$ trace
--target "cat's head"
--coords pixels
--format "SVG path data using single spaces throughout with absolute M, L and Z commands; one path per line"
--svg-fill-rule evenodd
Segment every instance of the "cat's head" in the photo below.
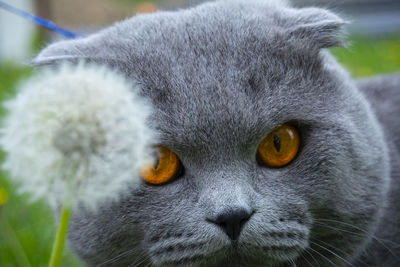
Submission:
M 142 93 L 152 101 L 155 110 L 152 121 L 160 135 L 160 143 L 178 156 L 181 166 L 177 176 L 162 185 L 153 185 L 145 182 L 132 191 L 131 195 L 119 203 L 103 207 L 98 214 L 79 212 L 73 215 L 69 235 L 70 245 L 90 265 L 119 266 L 148 264 L 161 265 L 243 265 L 252 266 L 279 263 L 330 264 L 344 265 L 362 249 L 377 221 L 383 204 L 389 173 L 386 145 L 379 127 L 366 102 L 343 70 L 323 49 L 341 44 L 336 38 L 344 21 L 330 12 L 315 8 L 294 9 L 277 1 L 244 1 L 220 1 L 177 12 L 162 12 L 134 17 L 83 39 L 59 42 L 44 49 L 34 61 L 35 65 L 52 64 L 65 60 L 76 61 L 83 59 L 111 65 L 141 85 Z M 288 125 L 298 133 L 300 141 L 296 155 L 283 165 L 271 167 L 259 156 L 260 144 L 271 131 L 282 125 Z M 271 139 L 276 150 L 288 144 L 279 136 Z

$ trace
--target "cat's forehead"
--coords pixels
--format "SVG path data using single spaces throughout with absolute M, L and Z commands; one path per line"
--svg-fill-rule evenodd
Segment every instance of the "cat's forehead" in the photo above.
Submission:
M 213 61 L 201 67 L 192 65 L 197 62 L 182 63 L 169 56 L 164 63 L 147 61 L 145 71 L 137 69 L 133 70 L 141 83 L 144 94 L 150 97 L 155 109 L 154 117 L 159 128 L 165 137 L 181 144 L 204 146 L 208 144 L 213 147 L 217 145 L 222 147 L 234 144 L 244 144 L 254 142 L 253 138 L 260 138 L 278 125 L 292 120 L 311 120 L 316 116 L 322 116 L 329 109 L 335 107 L 333 102 L 328 108 L 321 98 L 334 97 L 335 90 L 327 88 L 332 85 L 327 75 L 317 63 L 312 68 L 301 68 L 295 64 L 286 64 L 275 59 L 262 59 L 251 66 L 251 62 L 246 66 L 231 64 L 218 60 Z M 326 95 L 325 91 L 331 92 Z
M 278 43 L 275 39 L 277 28 L 276 22 L 265 20 L 266 14 L 258 15 L 250 15 L 248 10 L 236 10 L 240 8 L 234 4 L 230 10 L 223 4 L 219 8 L 213 7 L 191 10 L 179 13 L 171 12 L 164 12 L 159 14 L 140 16 L 124 22 L 110 30 L 110 35 L 115 37 L 124 36 L 127 38 L 118 44 L 123 47 L 121 53 L 128 58 L 127 67 L 140 76 L 148 76 L 155 79 L 163 77 L 167 80 L 173 80 L 177 83 L 204 83 L 213 78 L 220 81 L 231 77 L 239 71 L 248 76 L 252 70 L 266 62 L 263 58 L 267 57 Z M 264 22 L 259 21 L 264 18 Z

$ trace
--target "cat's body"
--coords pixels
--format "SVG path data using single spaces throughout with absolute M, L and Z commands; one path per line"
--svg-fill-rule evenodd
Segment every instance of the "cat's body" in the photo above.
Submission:
M 383 82 L 368 81 L 357 84 L 370 102 L 366 100 L 346 73 L 329 54 L 321 50 L 341 43 L 334 38 L 344 22 L 334 14 L 320 9 L 295 9 L 282 5 L 280 1 L 244 0 L 209 3 L 189 10 L 137 16 L 84 39 L 57 43 L 48 47 L 32 62 L 37 65 L 50 64 L 65 60 L 87 60 L 111 65 L 142 85 L 142 94 L 150 99 L 156 109 L 151 121 L 160 134 L 160 143 L 176 153 L 185 169 L 180 176 L 165 185 L 153 186 L 144 183 L 132 190 L 132 195 L 120 202 L 103 208 L 96 214 L 80 211 L 73 214 L 69 235 L 70 246 L 90 265 L 120 266 L 153 264 L 159 266 L 262 266 L 280 264 L 303 266 L 345 266 L 357 261 L 359 266 L 369 263 L 373 266 L 400 266 L 399 229 L 399 176 L 398 172 L 399 130 L 399 76 L 383 78 Z M 301 148 L 293 162 L 281 168 L 269 168 L 257 162 L 256 153 L 259 143 L 273 128 L 288 122 L 300 129 Z M 227 219 L 221 223 L 218 218 L 232 218 L 239 215 L 243 217 L 240 234 L 236 239 L 226 233 Z M 381 104 L 378 92 L 390 99 L 391 106 Z M 377 121 L 370 103 L 377 114 Z
M 384 130 L 390 151 L 391 163 L 391 184 L 384 216 L 383 217 L 378 228 L 374 233 L 369 233 L 375 237 L 367 247 L 364 254 L 361 259 L 370 266 L 398 266 L 400 254 L 400 120 L 399 116 L 400 112 L 400 74 L 395 74 L 359 80 L 357 84 L 361 92 L 365 95 L 369 102 Z M 364 266 L 361 261 L 357 263 L 361 266 Z

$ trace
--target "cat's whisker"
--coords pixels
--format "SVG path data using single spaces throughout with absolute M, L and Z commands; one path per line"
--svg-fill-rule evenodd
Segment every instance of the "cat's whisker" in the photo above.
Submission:
M 141 263 L 146 260 L 148 256 L 146 255 L 148 254 L 143 251 L 138 255 L 135 255 L 135 258 L 133 262 L 128 265 L 129 266 L 140 266 Z
M 314 249 L 310 247 L 308 249 L 312 250 L 314 252 L 330 263 L 334 266 L 337 267 L 337 265 L 328 258 L 321 253 Z
M 325 223 L 315 221 L 314 224 L 320 226 L 321 226 L 334 230 L 340 231 L 346 233 L 353 234 L 359 236 L 364 236 L 359 232 L 352 231 L 345 229 L 340 228 L 330 225 L 329 225 Z
M 150 258 L 147 252 L 143 251 L 141 255 L 136 259 L 137 260 L 130 265 L 135 266 L 140 266 L 140 264 L 144 264 L 142 263 L 149 259 L 150 259 Z M 151 261 L 149 261 L 146 265 L 146 266 L 150 263 L 151 266 Z
M 337 257 L 346 263 L 350 266 L 354 266 L 355 265 L 351 263 L 331 250 L 317 243 L 310 240 L 310 243 L 315 245 L 328 252 Z
M 356 229 L 363 232 L 364 234 L 373 239 L 374 239 L 381 245 L 386 249 L 397 259 L 399 259 L 399 257 L 385 244 L 384 244 L 382 240 L 364 230 L 355 226 L 353 226 Z M 363 235 L 360 233 L 358 233 L 343 229 L 332 226 L 322 222 L 318 222 L 319 219 L 314 222 L 317 225 L 331 229 L 338 231 L 347 233 L 355 235 L 362 237 Z M 339 221 L 331 220 L 333 222 L 342 223 Z M 347 226 L 351 226 L 353 225 L 349 224 L 343 223 L 346 224 Z
M 290 262 L 291 266 L 296 267 L 297 267 L 297 266 L 293 260 L 291 259 L 289 259 L 289 264 Z
M 147 267 L 152 266 L 152 263 L 151 262 L 147 262 L 149 263 L 145 263 L 147 264 L 141 267 Z M 128 266 L 137 267 L 140 265 L 133 263 Z
M 348 226 L 352 227 L 366 234 L 367 234 L 376 240 L 383 242 L 389 242 L 397 246 L 398 247 L 400 247 L 400 244 L 397 243 L 390 240 L 387 240 L 379 238 L 374 235 L 370 233 L 366 230 L 352 224 L 346 222 L 335 220 L 330 219 L 326 219 L 318 218 L 320 219 L 315 219 L 315 221 L 324 221 L 328 222 L 339 223 Z
M 328 243 L 316 238 L 311 238 L 311 239 L 319 242 L 320 243 L 324 244 L 325 246 L 329 246 L 331 248 L 336 250 L 341 253 L 350 257 L 351 255 L 348 253 Z M 358 261 L 366 266 L 370 266 L 370 265 L 360 259 L 358 259 Z
M 118 260 L 123 257 L 132 253 L 137 250 L 137 248 L 133 248 L 133 249 L 128 250 L 119 254 L 116 256 L 101 263 L 95 266 L 98 267 L 106 265 L 104 264 L 112 263 Z
M 305 252 L 309 255 L 311 256 L 315 263 L 317 263 L 317 266 L 320 267 L 320 264 L 319 263 L 312 254 L 311 252 L 306 249 Z
M 301 258 L 305 260 L 311 267 L 313 267 L 313 264 L 309 261 L 308 260 L 303 253 L 300 257 Z

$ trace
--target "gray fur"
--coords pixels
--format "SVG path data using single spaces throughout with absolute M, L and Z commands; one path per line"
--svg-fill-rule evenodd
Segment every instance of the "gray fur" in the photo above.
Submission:
M 385 260 L 393 266 L 399 266 L 399 207 L 395 205 L 399 185 L 398 164 L 394 164 L 399 147 L 399 87 L 393 84 L 388 90 L 377 90 L 391 81 L 399 81 L 399 77 L 360 83 L 364 96 L 347 74 L 323 48 L 341 44 L 337 38 L 344 20 L 326 10 L 314 8 L 295 9 L 279 1 L 238 0 L 210 2 L 191 9 L 136 16 L 83 39 L 55 43 L 43 50 L 32 63 L 36 65 L 54 64 L 63 60 L 77 61 L 83 59 L 113 66 L 142 85 L 142 93 L 152 101 L 155 111 L 152 121 L 161 136 L 161 143 L 176 152 L 185 168 L 180 178 L 162 186 L 143 185 L 132 190 L 132 195 L 119 203 L 103 207 L 97 215 L 80 210 L 73 215 L 69 231 L 69 244 L 89 266 L 141 266 L 150 263 L 157 266 L 199 265 L 216 266 L 263 266 L 283 263 L 290 266 L 289 259 L 299 266 L 333 265 L 344 266 L 356 261 L 360 267 L 367 262 L 376 267 Z M 286 167 L 275 169 L 259 166 L 255 157 L 258 144 L 273 128 L 286 122 L 295 123 L 301 131 L 302 147 L 296 159 Z M 244 226 L 237 242 L 233 243 L 221 228 L 209 221 L 219 215 L 239 208 L 253 214 Z M 387 95 L 397 98 L 385 106 L 380 105 Z

